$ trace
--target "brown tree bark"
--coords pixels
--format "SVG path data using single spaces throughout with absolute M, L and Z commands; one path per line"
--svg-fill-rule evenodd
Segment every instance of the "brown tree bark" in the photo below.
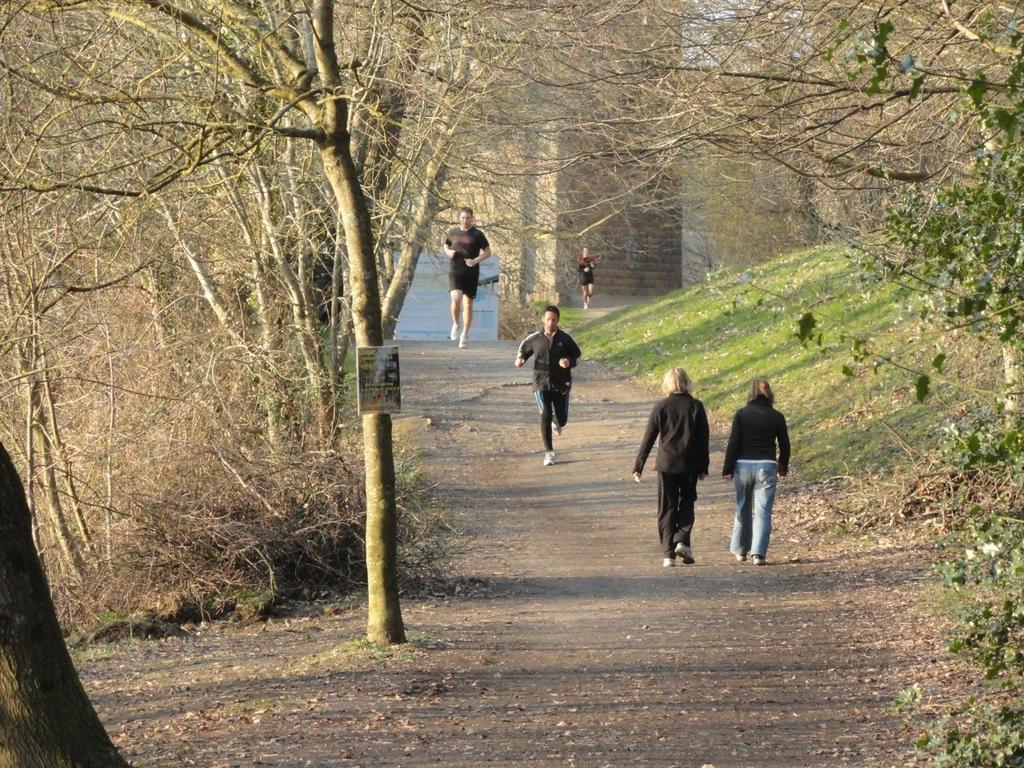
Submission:
M 23 485 L 4 447 L 0 444 L 0 629 L 0 768 L 112 768 L 128 766 L 111 742 L 84 691 L 63 640 L 47 584 L 31 538 L 31 523 Z
M 402 245 L 398 262 L 384 297 L 382 311 L 384 337 L 389 339 L 394 337 L 400 313 L 410 290 L 419 258 L 438 207 L 435 192 L 436 187 L 444 169 L 444 152 L 439 150 L 426 165 L 423 183 L 410 197 L 409 206 L 412 212 L 410 235 Z
M 367 638 L 372 642 L 384 644 L 403 643 L 406 639 L 398 595 L 397 562 L 397 512 L 395 502 L 395 477 L 392 446 L 392 422 L 389 414 L 366 414 L 362 417 L 364 438 L 364 455 L 366 478 L 366 559 L 368 579 L 368 599 Z
M 334 194 L 345 235 L 351 275 L 351 304 L 356 343 L 361 346 L 380 346 L 383 342 L 381 302 L 370 213 L 365 193 L 353 159 L 351 137 L 348 129 L 349 102 L 341 97 L 323 98 L 323 138 L 319 144 L 325 175 Z M 397 579 L 397 508 L 395 491 L 391 420 L 389 414 L 366 414 L 362 416 L 367 514 L 366 527 L 366 556 L 368 591 L 367 638 L 372 642 L 387 644 L 404 643 L 406 639 L 400 608 Z M 339 84 L 339 65 L 334 45 L 333 4 L 323 0 L 316 4 L 313 19 L 316 58 L 325 91 L 332 94 Z
M 397 512 L 392 442 L 391 417 L 387 414 L 366 414 L 362 416 L 367 514 L 366 525 L 366 556 L 368 591 L 367 638 L 372 642 L 387 644 L 404 643 L 406 639 L 400 608 L 397 578 Z M 353 323 L 357 344 L 361 346 L 380 346 L 383 342 L 381 306 L 369 213 L 350 152 L 350 145 L 343 121 L 339 121 L 321 148 L 325 172 L 335 194 L 343 223 L 353 278 L 351 282 Z

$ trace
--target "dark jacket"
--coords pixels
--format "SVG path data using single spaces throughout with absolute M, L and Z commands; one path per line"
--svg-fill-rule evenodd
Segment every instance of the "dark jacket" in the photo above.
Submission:
M 558 328 L 550 344 L 543 331 L 534 332 L 521 343 L 517 355 L 525 360 L 534 357 L 534 368 L 533 375 L 534 389 L 538 391 L 557 391 L 565 394 L 571 388 L 572 380 L 571 368 L 575 367 L 581 354 L 579 347 L 570 335 Z M 562 358 L 569 358 L 570 369 L 562 368 L 557 362 Z
M 764 396 L 758 396 L 754 401 L 736 412 L 733 421 L 723 468 L 723 475 L 734 475 L 735 464 L 737 460 L 777 460 L 779 473 L 787 474 L 790 455 L 790 444 L 785 417 Z M 778 454 L 776 457 L 776 443 L 778 447 Z
M 659 439 L 659 449 L 656 461 L 656 469 L 660 472 L 676 474 L 707 474 L 709 465 L 709 428 L 707 415 L 703 404 L 689 394 L 675 393 L 658 402 L 652 410 L 634 467 L 634 472 L 641 472 L 656 440 Z

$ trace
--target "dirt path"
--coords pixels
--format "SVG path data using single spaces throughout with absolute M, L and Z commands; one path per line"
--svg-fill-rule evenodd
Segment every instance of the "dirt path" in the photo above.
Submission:
M 732 513 L 730 488 L 719 478 L 721 454 L 712 457 L 712 478 L 701 485 L 694 542 L 697 565 L 662 569 L 654 522 L 655 481 L 649 475 L 639 487 L 629 479 L 632 461 L 653 396 L 622 377 L 586 362 L 577 370 L 569 426 L 556 443 L 559 464 L 542 468 L 538 419 L 525 371 L 513 369 L 514 344 L 476 343 L 462 352 L 449 343 L 402 343 L 404 413 L 398 423 L 422 448 L 423 459 L 453 509 L 459 511 L 471 545 L 459 563 L 460 572 L 485 579 L 487 587 L 469 595 L 405 601 L 403 609 L 414 647 L 383 664 L 367 653 L 341 662 L 330 651 L 362 632 L 362 608 L 244 628 L 216 624 L 186 637 L 98 652 L 79 662 L 85 681 L 114 737 L 138 766 L 604 766 L 757 767 L 906 765 L 908 738 L 890 709 L 908 659 L 900 640 L 924 570 L 893 550 L 864 550 L 857 558 L 830 552 L 787 531 L 783 507 L 765 569 L 735 563 L 726 548 Z

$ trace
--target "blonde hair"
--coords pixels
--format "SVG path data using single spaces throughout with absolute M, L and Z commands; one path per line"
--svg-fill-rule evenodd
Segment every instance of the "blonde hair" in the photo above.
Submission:
M 752 403 L 757 397 L 761 396 L 765 397 L 770 404 L 774 404 L 774 395 L 769 383 L 766 379 L 754 379 L 751 384 L 748 395 L 748 403 Z
M 663 378 L 661 387 L 664 394 L 682 393 L 687 394 L 692 394 L 694 387 L 693 383 L 687 372 L 682 367 L 675 367 L 666 372 Z

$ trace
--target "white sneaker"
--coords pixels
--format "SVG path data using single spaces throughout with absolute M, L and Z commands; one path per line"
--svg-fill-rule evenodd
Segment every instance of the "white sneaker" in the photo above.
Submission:
M 675 567 L 675 558 L 666 557 L 663 559 L 662 566 L 665 567 Z
M 747 556 L 744 554 L 735 554 L 734 556 L 737 562 L 744 562 L 747 560 Z
M 560 425 L 556 419 L 553 419 L 552 422 L 553 431 L 555 435 L 561 435 L 563 427 Z
M 450 340 L 455 341 L 458 337 L 459 327 L 457 323 L 453 323 L 451 327 L 450 336 Z
M 690 546 L 683 545 L 682 543 L 676 543 L 675 552 L 682 557 L 681 558 L 684 564 L 691 564 L 695 563 L 692 550 Z
M 461 349 L 465 349 L 468 345 L 466 335 L 461 335 L 458 342 L 458 347 Z
M 550 466 L 555 464 L 555 455 L 554 451 L 547 451 L 544 456 L 543 463 L 544 466 Z
M 586 310 L 590 309 L 589 308 L 589 302 L 585 302 L 583 308 Z

